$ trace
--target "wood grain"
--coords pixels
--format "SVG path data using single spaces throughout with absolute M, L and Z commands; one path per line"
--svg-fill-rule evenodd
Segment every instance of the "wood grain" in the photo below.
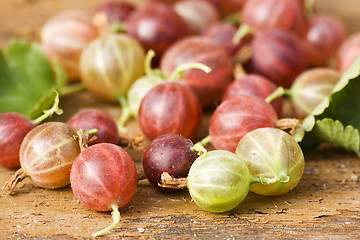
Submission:
M 354 154 L 325 144 L 306 157 L 305 173 L 298 186 L 292 191 L 282 196 L 274 197 L 265 197 L 249 193 L 245 201 L 232 211 L 224 214 L 214 214 L 202 210 L 192 202 L 187 190 L 174 194 L 167 194 L 156 191 L 146 180 L 140 181 L 133 199 L 121 209 L 121 223 L 108 235 L 104 239 L 268 239 L 359 239 L 360 235 L 360 159 Z M 0 193 L 0 239 L 89 239 L 92 233 L 107 226 L 112 222 L 110 212 L 102 213 L 89 210 L 76 200 L 69 186 L 56 190 L 46 190 L 33 185 L 29 178 L 18 185 L 14 196 L 5 196 Z M 91 11 L 101 0 L 0 0 L 0 46 L 5 46 L 8 40 L 14 37 L 23 37 L 32 41 L 38 41 L 39 29 L 48 18 L 58 11 L 70 8 L 76 8 Z M 100 102 L 87 90 L 62 98 L 61 105 L 65 114 L 52 120 L 65 121 L 74 113 L 80 109 L 91 107 L 103 109 L 116 119 L 122 110 L 115 104 L 111 105 Z M 318 0 L 318 11 L 335 14 L 341 18 L 350 33 L 359 31 L 360 25 L 359 17 L 360 0 Z M 206 136 L 211 112 L 207 112 L 197 139 Z M 13 175 L 15 171 L 0 168 L 0 185 L 2 185 Z M 133 158 L 138 168 L 141 168 L 142 150 L 129 150 L 130 154 Z M 136 121 L 128 123 L 130 131 L 129 138 L 141 133 Z

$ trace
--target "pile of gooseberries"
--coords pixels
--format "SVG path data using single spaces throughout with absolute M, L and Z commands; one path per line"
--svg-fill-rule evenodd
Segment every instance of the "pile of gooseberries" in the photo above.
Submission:
M 102 235 L 114 227 L 120 221 L 118 209 L 127 203 L 134 195 L 138 179 L 137 173 L 134 162 L 128 153 L 118 145 L 120 138 L 115 121 L 106 112 L 99 109 L 83 109 L 72 116 L 67 123 L 55 121 L 39 124 L 50 112 L 46 113 L 33 121 L 17 113 L 4 113 L 0 115 L 0 128 L 14 130 L 10 132 L 5 130 L 1 132 L 1 148 L 2 166 L 10 168 L 21 166 L 14 175 L 2 188 L 5 193 L 11 195 L 16 193 L 16 185 L 28 176 L 34 184 L 42 188 L 57 189 L 70 184 L 77 199 L 85 205 L 97 211 L 106 211 L 113 210 L 114 222 L 111 226 L 93 234 L 96 236 Z M 59 111 L 56 104 L 52 109 Z
M 19 168 L 11 179 L 4 185 L 4 192 L 16 194 L 15 186 L 27 176 L 41 188 L 56 189 L 70 184 L 76 199 L 88 208 L 97 211 L 112 211 L 114 224 L 93 234 L 99 236 L 114 228 L 120 220 L 119 208 L 127 204 L 133 196 L 139 179 L 144 177 L 158 190 L 170 193 L 186 187 L 197 206 L 216 213 L 231 211 L 245 199 L 249 191 L 266 196 L 284 194 L 297 186 L 304 172 L 304 158 L 301 148 L 289 133 L 277 128 L 277 121 L 283 117 L 285 101 L 291 104 L 291 116 L 300 120 L 304 119 L 330 94 L 340 78 L 360 51 L 360 38 L 358 34 L 349 38 L 341 22 L 331 16 L 319 14 L 307 1 L 283 0 L 185 0 L 179 1 L 153 0 L 147 4 L 117 1 L 103 2 L 90 15 L 80 11 L 66 11 L 58 14 L 45 23 L 41 33 L 41 46 L 49 60 L 59 63 L 65 70 L 70 81 L 80 80 L 93 96 L 107 104 L 120 103 L 121 117 L 117 122 L 113 116 L 99 109 L 82 109 L 64 122 L 51 121 L 39 124 L 54 112 L 61 113 L 57 106 L 38 119 L 31 120 L 17 113 L 0 113 L 0 165 L 7 168 Z M 130 115 L 136 118 L 141 132 L 149 141 L 142 158 L 143 177 L 139 175 L 131 156 L 121 145 L 121 134 L 127 134 L 125 123 Z M 204 114 L 211 114 L 207 137 L 199 134 Z M 241 74 L 235 71 L 238 65 L 242 70 Z M 192 140 L 204 137 L 194 145 Z M 205 148 L 211 143 L 211 151 Z
M 300 147 L 290 134 L 275 128 L 258 128 L 245 135 L 238 144 L 236 149 L 236 153 L 224 150 L 213 150 L 208 152 L 200 149 L 200 155 L 190 167 L 188 175 L 185 179 L 177 179 L 165 170 L 161 177 L 161 182 L 160 186 L 164 188 L 182 188 L 187 187 L 192 198 L 199 207 L 211 212 L 224 212 L 229 211 L 238 206 L 245 198 L 250 190 L 255 193 L 262 195 L 271 196 L 284 194 L 291 190 L 297 185 L 300 180 L 304 170 L 304 156 Z M 151 166 L 143 165 L 148 168 L 156 164 L 152 162 Z M 192 151 L 197 151 L 196 144 Z M 190 150 L 185 148 L 184 152 Z

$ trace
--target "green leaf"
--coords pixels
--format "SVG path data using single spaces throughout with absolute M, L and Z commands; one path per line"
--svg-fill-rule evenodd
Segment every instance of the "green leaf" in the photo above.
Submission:
M 317 120 L 313 130 L 315 135 L 320 139 L 324 141 L 333 143 L 334 145 L 356 153 L 360 156 L 359 145 L 360 147 L 360 141 L 359 130 L 355 128 L 351 125 L 344 126 L 339 120 L 335 120 L 328 118 L 323 118 L 325 119 Z
M 359 136 L 360 122 L 360 96 L 359 92 L 360 88 L 360 56 L 354 62 L 348 71 L 344 74 L 335 87 L 331 95 L 315 108 L 313 112 L 305 119 L 301 127 L 296 135 L 298 141 L 305 141 L 310 135 L 312 139 L 315 137 L 319 143 L 325 141 L 331 142 L 335 145 L 355 152 L 360 156 Z
M 48 96 L 53 96 L 55 89 L 59 89 L 66 84 L 66 76 L 61 68 L 55 63 L 53 68 L 38 44 L 20 40 L 12 40 L 8 45 L 5 51 L 0 51 L 0 112 L 17 112 L 31 119 L 35 118 L 42 114 L 42 111 L 52 105 L 51 98 Z

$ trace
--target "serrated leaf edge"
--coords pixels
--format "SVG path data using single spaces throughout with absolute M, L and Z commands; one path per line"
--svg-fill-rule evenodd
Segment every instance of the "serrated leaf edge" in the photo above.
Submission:
M 336 146 L 343 148 L 347 150 L 354 151 L 360 157 L 360 139 L 359 130 L 355 128 L 351 125 L 344 126 L 339 120 L 334 120 L 329 118 L 325 118 L 320 120 L 317 120 L 315 125 L 314 130 L 319 138 L 324 141 L 330 142 Z

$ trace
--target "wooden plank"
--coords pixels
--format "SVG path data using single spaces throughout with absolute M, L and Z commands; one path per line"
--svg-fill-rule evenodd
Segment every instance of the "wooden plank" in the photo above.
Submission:
M 304 176 L 297 187 L 290 193 L 276 197 L 265 197 L 250 193 L 242 204 L 231 212 L 220 214 L 209 213 L 196 206 L 186 190 L 175 194 L 168 194 L 157 191 L 145 180 L 140 181 L 133 199 L 121 209 L 121 222 L 106 238 L 145 239 L 306 239 L 358 239 L 360 235 L 360 201 L 359 186 L 360 166 L 358 157 L 352 153 L 337 149 L 329 145 L 324 145 L 313 153 L 307 156 Z M 91 233 L 107 226 L 112 222 L 110 213 L 102 213 L 89 210 L 76 200 L 69 186 L 56 190 L 45 190 L 32 184 L 30 178 L 17 185 L 15 196 L 5 196 L 0 193 L 0 239 L 77 239 L 90 238 Z M 51 16 L 62 9 L 77 8 L 89 11 L 101 0 L 64 0 L 60 1 L 38 0 L 0 0 L 0 43 L 3 47 L 11 37 L 23 37 L 37 42 L 40 27 Z M 116 119 L 121 111 L 118 105 L 111 105 L 100 102 L 87 90 L 62 98 L 61 105 L 66 114 L 52 120 L 65 121 L 80 108 L 95 107 L 107 111 Z M 343 20 L 350 32 L 358 31 L 359 27 L 357 10 L 360 9 L 360 1 L 354 0 L 318 0 L 319 11 L 337 14 Z M 15 172 L 0 167 L 0 185 L 4 184 Z M 198 139 L 206 136 L 211 113 L 207 112 Z M 138 168 L 141 168 L 142 151 L 131 150 L 130 154 L 133 158 Z M 136 120 L 128 124 L 132 136 L 136 136 L 140 131 Z

